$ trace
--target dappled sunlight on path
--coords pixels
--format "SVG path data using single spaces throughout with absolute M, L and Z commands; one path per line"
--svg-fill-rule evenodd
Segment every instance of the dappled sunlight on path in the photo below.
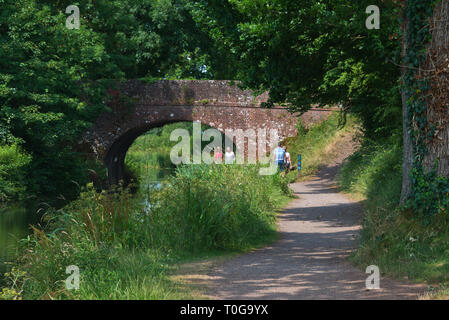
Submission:
M 381 277 L 379 290 L 366 290 L 365 281 L 368 275 L 348 262 L 347 257 L 357 245 L 362 215 L 361 204 L 350 199 L 339 193 L 335 186 L 334 179 L 344 158 L 341 156 L 308 181 L 291 184 L 292 191 L 299 198 L 292 201 L 282 212 L 279 217 L 280 240 L 272 245 L 229 260 L 214 267 L 209 273 L 210 289 L 208 293 L 211 299 L 415 299 L 427 288 L 423 285 L 417 285 Z

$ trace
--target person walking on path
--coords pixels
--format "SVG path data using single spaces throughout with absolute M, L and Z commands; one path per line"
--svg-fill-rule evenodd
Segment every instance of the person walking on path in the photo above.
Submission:
M 286 146 L 284 146 L 285 154 L 284 153 L 285 169 L 285 174 L 287 174 L 291 168 L 291 156 L 289 152 L 288 151 Z
M 273 152 L 274 156 L 274 161 L 275 163 L 278 167 L 281 172 L 283 172 L 284 168 L 284 162 L 285 154 L 285 150 L 282 148 L 281 143 L 278 143 L 278 147 L 275 148 Z

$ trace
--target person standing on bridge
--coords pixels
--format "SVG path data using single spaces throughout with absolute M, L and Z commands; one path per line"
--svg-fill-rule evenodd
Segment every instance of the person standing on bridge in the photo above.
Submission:
M 277 165 L 281 172 L 283 172 L 284 168 L 285 151 L 282 147 L 280 142 L 279 142 L 277 147 L 273 150 L 273 155 L 275 164 Z

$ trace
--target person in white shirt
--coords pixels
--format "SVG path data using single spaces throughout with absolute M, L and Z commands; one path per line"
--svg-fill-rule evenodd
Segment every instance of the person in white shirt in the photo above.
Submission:
M 233 151 L 232 151 L 230 147 L 228 147 L 226 148 L 225 157 L 225 164 L 233 164 L 235 160 L 235 155 Z
M 284 155 L 284 159 L 286 166 L 286 172 L 287 174 L 290 169 L 291 167 L 291 158 L 290 154 L 287 150 L 287 147 L 284 146 L 285 153 Z

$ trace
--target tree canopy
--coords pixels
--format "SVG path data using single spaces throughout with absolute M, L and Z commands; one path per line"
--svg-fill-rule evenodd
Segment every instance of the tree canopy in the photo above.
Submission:
M 19 144 L 24 153 L 31 155 L 32 159 L 27 172 L 28 190 L 31 194 L 53 197 L 64 190 L 66 194 L 76 193 L 77 186 L 70 181 L 85 182 L 86 171 L 78 153 L 73 148 L 82 133 L 87 130 L 100 112 L 107 110 L 104 102 L 106 94 L 102 80 L 109 79 L 177 77 L 175 78 L 211 78 L 212 74 L 209 68 L 211 57 L 218 56 L 208 33 L 197 27 L 188 1 L 176 0 L 102 0 L 77 2 L 67 1 L 23 0 L 0 0 L 0 144 Z M 66 8 L 70 5 L 77 5 L 80 10 L 80 29 L 70 29 L 66 27 Z
M 401 109 L 399 79 L 400 71 L 396 64 L 399 52 L 399 6 L 393 1 L 383 1 L 380 6 L 382 14 L 382 27 L 377 30 L 368 30 L 364 24 L 368 16 L 365 11 L 372 1 L 357 1 L 335 0 L 319 1 L 299 0 L 230 0 L 232 15 L 242 17 L 237 21 L 233 21 L 233 28 L 218 33 L 209 25 L 213 37 L 228 45 L 228 50 L 235 53 L 238 63 L 237 77 L 249 87 L 270 91 L 270 103 L 288 103 L 292 110 L 305 111 L 313 105 L 341 105 L 345 110 L 359 114 L 363 120 L 365 129 L 368 135 L 374 137 L 388 136 L 393 129 L 401 127 Z M 209 13 L 214 17 L 209 21 L 218 21 L 223 15 L 222 11 L 213 10 Z
M 107 111 L 105 87 L 108 79 L 156 78 L 241 80 L 244 86 L 259 91 L 270 91 L 267 107 L 278 103 L 287 105 L 291 111 L 305 111 L 312 106 L 341 106 L 344 110 L 358 115 L 363 123 L 365 138 L 375 140 L 389 139 L 401 144 L 403 123 L 411 121 L 402 119 L 401 86 L 401 65 L 405 63 L 417 69 L 421 63 L 419 51 L 425 51 L 428 31 L 426 20 L 432 12 L 423 1 L 409 1 L 383 0 L 376 3 L 381 12 L 379 29 L 369 29 L 364 25 L 368 15 L 365 8 L 373 4 L 371 0 L 197 0 L 89 0 L 73 3 L 67 0 L 0 0 L 0 146 L 16 146 L 5 151 L 18 150 L 23 154 L 28 193 L 53 197 L 63 190 L 76 195 L 77 186 L 70 181 L 82 183 L 86 180 L 85 164 L 74 146 L 100 112 Z M 65 24 L 67 17 L 65 11 L 68 5 L 78 5 L 81 15 L 79 29 L 68 29 Z M 405 61 L 401 61 L 402 20 L 404 16 L 409 19 L 407 42 L 409 49 Z M 404 84 L 413 89 L 413 76 Z

